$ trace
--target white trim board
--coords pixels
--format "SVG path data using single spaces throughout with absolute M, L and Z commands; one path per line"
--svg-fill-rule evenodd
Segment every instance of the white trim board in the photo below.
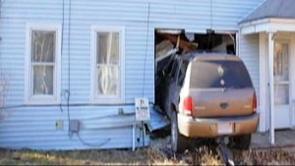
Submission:
M 267 96 L 268 88 L 267 84 L 268 80 L 268 75 L 266 74 L 267 60 L 266 39 L 266 35 L 264 34 L 259 34 L 259 102 L 260 122 L 260 126 L 259 124 L 260 131 L 264 132 L 267 131 L 268 127 L 269 127 L 269 123 L 267 120 L 268 115 L 267 110 L 269 110 L 267 101 L 268 95 Z
M 268 34 L 266 33 L 259 33 L 259 74 L 260 96 L 260 100 L 259 107 L 261 112 L 260 119 L 260 130 L 262 131 L 266 131 L 271 128 L 270 119 L 270 112 L 269 89 L 269 69 L 270 71 L 268 60 L 269 62 L 268 52 L 270 51 L 268 47 Z M 294 127 L 295 125 L 295 78 L 294 73 L 295 69 L 293 65 L 291 65 L 290 64 L 290 72 L 294 72 L 290 74 L 290 91 L 289 89 L 290 95 L 290 128 Z M 295 33 L 284 33 L 278 32 L 271 38 L 274 38 L 274 43 L 277 41 L 284 41 L 289 43 L 290 44 L 289 48 L 290 54 L 290 60 L 291 64 L 295 61 Z
M 264 19 L 252 21 L 240 24 L 241 34 L 245 35 L 247 34 L 251 34 L 265 32 L 281 32 L 279 31 L 286 32 L 295 32 L 295 19 L 285 19 L 267 18 L 269 19 Z
M 91 67 L 90 71 L 90 82 L 91 80 L 90 87 L 91 85 L 90 92 L 90 102 L 93 103 L 113 104 L 124 103 L 125 101 L 125 27 L 117 26 L 104 26 L 94 25 L 91 27 L 90 40 L 91 40 L 90 53 L 91 57 L 90 58 Z M 97 47 L 96 49 L 97 41 L 96 36 L 97 32 L 119 32 L 120 36 L 120 58 L 119 81 L 120 79 L 119 87 L 120 85 L 119 91 L 119 95 L 117 96 L 99 96 L 95 93 L 97 92 L 96 87 L 97 84 L 95 82 L 97 77 L 96 76 L 96 63 Z
M 58 104 L 60 103 L 61 81 L 61 50 L 61 46 L 62 40 L 61 42 L 62 34 L 62 24 L 58 23 L 27 23 L 26 28 L 26 40 L 25 51 L 26 49 L 25 56 L 25 61 L 24 76 L 25 80 L 24 85 L 24 103 L 27 105 L 39 105 Z M 32 30 L 37 30 L 56 31 L 56 48 L 55 67 L 54 72 L 55 70 L 54 85 L 54 90 L 53 95 L 48 96 L 44 95 L 32 96 L 31 93 L 31 77 L 32 79 L 31 72 L 32 74 L 31 67 L 31 38 Z

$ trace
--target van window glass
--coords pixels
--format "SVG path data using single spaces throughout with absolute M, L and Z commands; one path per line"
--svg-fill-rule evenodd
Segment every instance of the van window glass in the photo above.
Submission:
M 248 72 L 243 62 L 239 61 L 217 60 L 200 60 L 192 63 L 192 68 L 191 83 L 191 87 L 196 88 L 243 88 L 252 87 L 252 83 Z

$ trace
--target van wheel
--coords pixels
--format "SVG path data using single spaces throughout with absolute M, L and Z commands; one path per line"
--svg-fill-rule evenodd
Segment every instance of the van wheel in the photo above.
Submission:
M 171 144 L 173 153 L 180 153 L 184 151 L 186 147 L 185 140 L 186 138 L 179 133 L 177 119 L 177 115 L 176 111 L 172 111 L 171 120 Z
M 251 142 L 251 134 L 246 135 L 234 136 L 230 137 L 230 142 L 229 142 L 231 147 L 236 149 L 243 150 L 248 150 L 250 146 Z

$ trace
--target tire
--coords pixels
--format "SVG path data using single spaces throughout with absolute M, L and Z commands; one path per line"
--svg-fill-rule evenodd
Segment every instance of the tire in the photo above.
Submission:
M 247 134 L 247 135 L 234 136 L 230 138 L 230 142 L 229 142 L 232 148 L 242 150 L 248 150 L 250 146 L 251 142 L 251 134 Z
M 173 153 L 179 153 L 183 152 L 186 148 L 186 138 L 180 134 L 178 128 L 177 115 L 176 111 L 172 111 L 171 120 L 171 145 Z

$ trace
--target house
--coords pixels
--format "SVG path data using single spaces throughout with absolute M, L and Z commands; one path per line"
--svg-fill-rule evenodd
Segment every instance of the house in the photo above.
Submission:
M 271 131 L 271 140 L 274 144 L 274 128 L 290 128 L 295 125 L 294 98 L 295 93 L 293 86 L 295 79 L 292 75 L 293 68 L 289 63 L 293 60 L 295 36 L 292 32 L 295 28 L 293 7 L 295 3 L 291 0 L 249 0 L 245 1 L 227 0 L 160 0 L 114 0 L 108 1 L 86 0 L 1 0 L 0 35 L 0 51 L 1 101 L 2 105 L 0 115 L 0 147 L 16 149 L 26 148 L 42 150 L 55 150 L 113 148 L 128 148 L 148 145 L 148 138 L 141 125 L 135 125 L 135 98 L 147 98 L 152 112 L 154 110 L 155 96 L 155 43 L 159 29 L 180 29 L 206 39 L 209 30 L 213 30 L 220 40 L 224 40 L 225 36 L 230 36 L 236 52 L 244 61 L 249 71 L 254 84 L 259 101 L 260 122 L 259 132 Z M 150 123 L 157 123 L 153 115 Z M 283 3 L 287 6 L 280 7 Z
M 290 128 L 294 128 L 295 124 L 295 114 L 294 107 L 295 102 L 294 97 L 295 93 L 294 88 L 295 82 L 294 72 L 295 68 L 292 64 L 295 59 L 294 57 L 295 53 L 295 9 L 294 11 L 295 1 L 291 0 L 268 0 L 260 6 L 244 19 L 240 23 L 240 36 L 258 38 L 257 49 L 258 57 L 256 56 L 259 67 L 256 74 L 259 79 L 259 83 L 257 91 L 259 95 L 260 102 L 259 107 L 261 118 L 260 129 L 264 131 L 269 130 L 270 132 L 270 141 L 273 145 L 275 142 L 275 129 Z M 255 56 L 253 55 L 247 54 L 249 55 L 242 58 L 246 59 Z

